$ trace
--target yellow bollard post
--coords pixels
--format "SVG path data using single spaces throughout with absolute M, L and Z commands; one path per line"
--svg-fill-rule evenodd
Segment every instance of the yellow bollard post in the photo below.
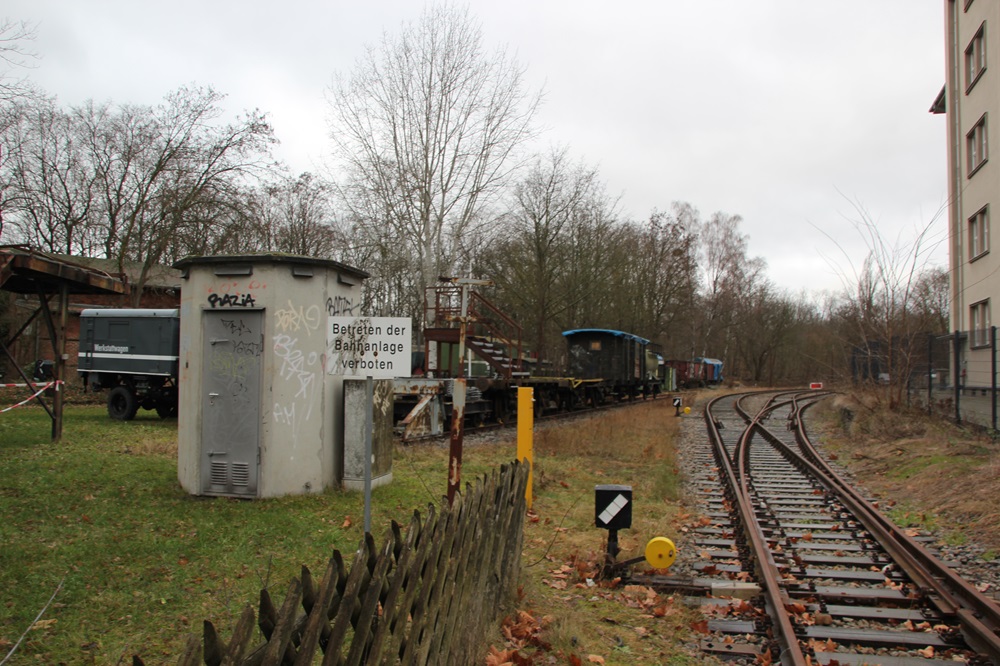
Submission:
M 526 489 L 526 501 L 528 510 L 532 508 L 533 456 L 533 422 L 534 408 L 533 387 L 518 387 L 517 419 L 517 460 L 522 461 L 527 460 L 529 467 L 528 483 Z

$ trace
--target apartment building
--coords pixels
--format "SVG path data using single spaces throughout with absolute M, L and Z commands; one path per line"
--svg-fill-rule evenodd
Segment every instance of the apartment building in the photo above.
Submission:
M 945 0 L 946 85 L 930 110 L 936 113 L 946 113 L 949 170 L 949 219 L 951 294 L 951 330 L 963 332 L 958 351 L 958 367 L 951 367 L 952 379 L 969 386 L 988 387 L 992 381 L 991 337 L 992 305 L 1000 302 L 1000 246 L 991 252 L 992 220 L 1000 218 L 1000 151 L 991 135 L 1000 136 L 1000 3 L 995 0 Z

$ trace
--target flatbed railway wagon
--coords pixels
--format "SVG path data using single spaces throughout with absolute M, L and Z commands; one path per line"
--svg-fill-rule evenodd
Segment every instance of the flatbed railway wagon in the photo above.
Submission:
M 108 390 L 107 408 L 110 417 L 117 420 L 132 420 L 140 408 L 156 411 L 162 419 L 177 416 L 180 327 L 179 311 L 175 309 L 86 309 L 81 312 L 78 369 L 86 390 Z

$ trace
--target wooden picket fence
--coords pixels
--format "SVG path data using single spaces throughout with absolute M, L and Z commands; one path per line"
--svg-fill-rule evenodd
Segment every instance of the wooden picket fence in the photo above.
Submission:
M 457 495 L 453 504 L 438 511 L 430 504 L 425 520 L 415 511 L 404 539 L 398 524 L 393 522 L 380 551 L 367 533 L 348 571 L 340 552 L 335 550 L 318 585 L 307 567 L 303 566 L 300 579 L 293 579 L 279 609 L 275 607 L 266 588 L 261 590 L 258 615 L 248 603 L 227 642 L 220 637 L 211 621 L 205 621 L 203 636 L 191 635 L 178 662 L 181 666 L 248 665 L 467 664 L 480 663 L 485 653 L 485 639 L 516 587 L 522 549 L 528 464 L 514 462 L 466 487 L 466 493 Z M 265 641 L 252 648 L 255 619 Z

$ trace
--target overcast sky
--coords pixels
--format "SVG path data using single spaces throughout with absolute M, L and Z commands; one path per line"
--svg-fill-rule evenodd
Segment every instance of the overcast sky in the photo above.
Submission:
M 475 0 L 469 7 L 482 24 L 488 48 L 504 45 L 526 66 L 529 85 L 546 91 L 538 120 L 545 129 L 538 149 L 557 143 L 568 146 L 573 157 L 599 169 L 610 193 L 621 196 L 623 212 L 644 219 L 653 209 L 668 210 L 674 200 L 690 202 L 706 219 L 716 210 L 741 216 L 751 255 L 765 257 L 772 282 L 792 292 L 837 290 L 865 256 L 865 245 L 851 224 L 863 206 L 888 241 L 906 243 L 936 217 L 934 264 L 947 264 L 945 118 L 927 112 L 944 81 L 942 0 L 660 0 L 601 2 L 586 0 Z M 227 96 L 227 110 L 261 109 L 269 114 L 281 145 L 277 154 L 296 172 L 318 169 L 329 149 L 324 94 L 335 72 L 349 73 L 364 47 L 419 16 L 425 4 L 411 1 L 185 0 L 157 3 L 134 0 L 4 0 L 5 18 L 39 23 L 36 49 L 43 57 L 29 76 L 66 106 L 88 100 L 154 104 L 183 84 L 210 85 Z

